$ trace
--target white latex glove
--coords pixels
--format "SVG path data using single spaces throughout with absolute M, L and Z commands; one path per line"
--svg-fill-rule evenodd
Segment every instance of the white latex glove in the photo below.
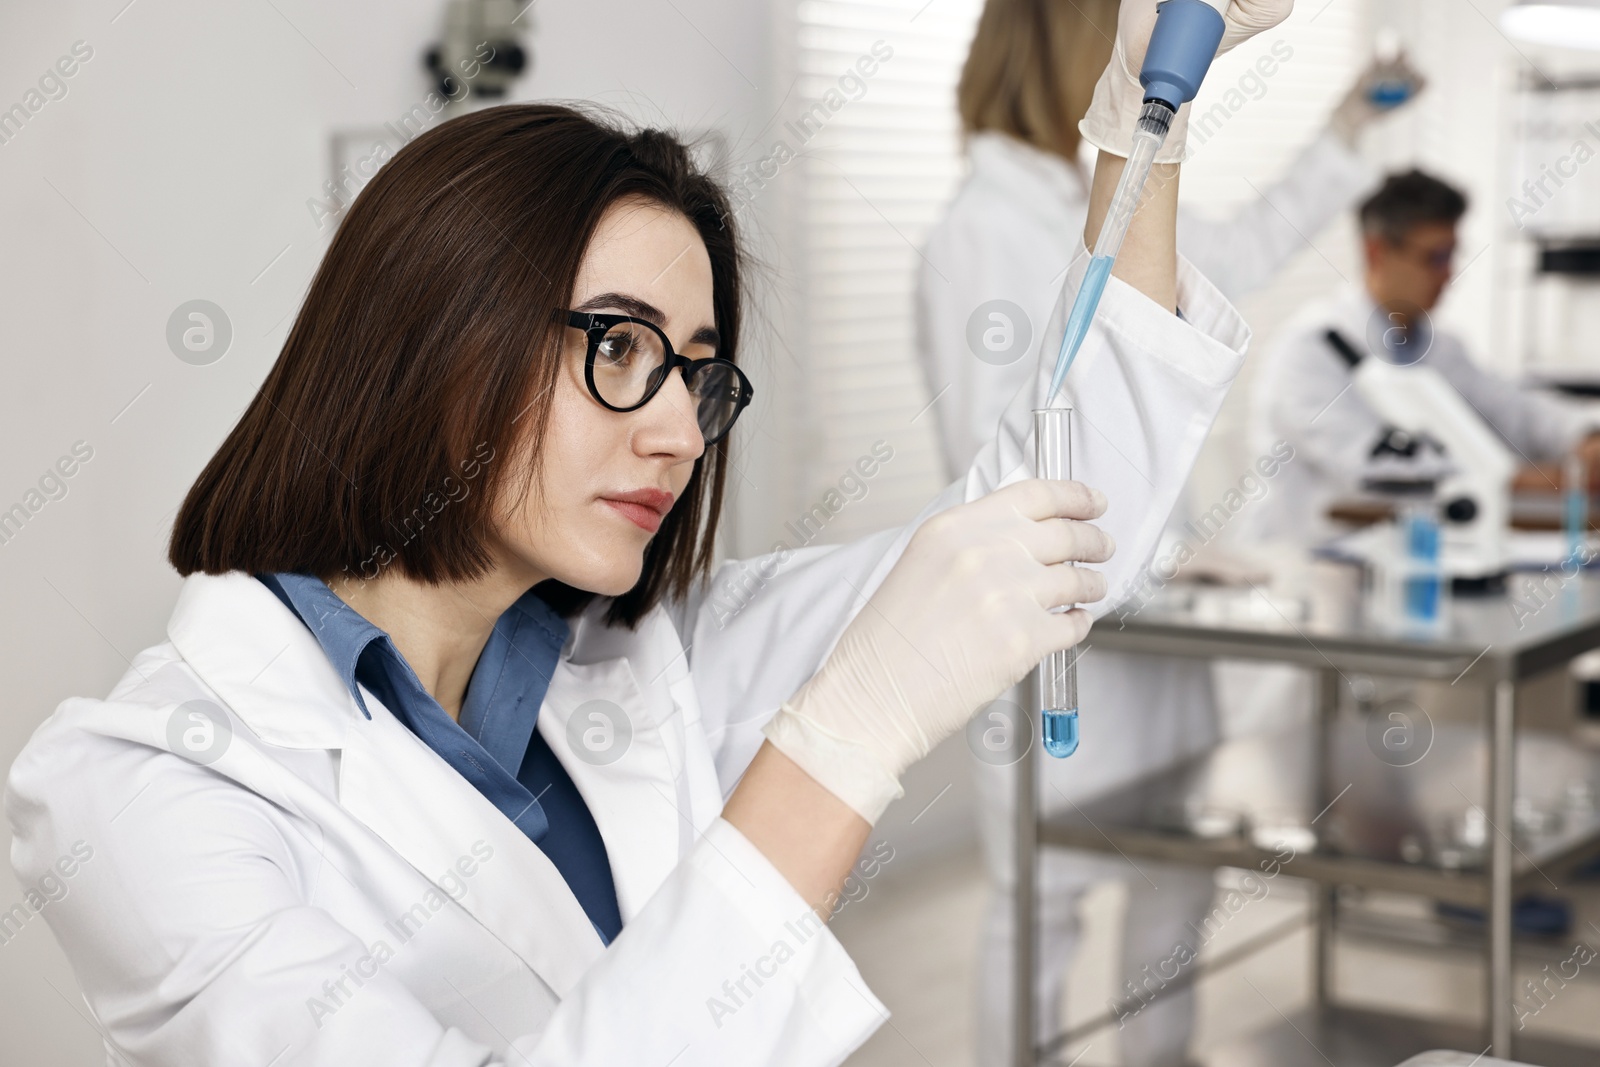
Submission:
M 904 770 L 965 724 L 979 708 L 1025 676 L 1047 653 L 1076 645 L 1088 632 L 1091 617 L 1082 609 L 1053 613 L 1050 608 L 1102 599 L 1106 580 L 1098 572 L 1070 566 L 1071 561 L 1105 562 L 1114 550 L 1110 536 L 1084 521 L 1104 514 L 1105 496 L 1076 482 L 1030 478 L 937 514 L 917 529 L 899 560 L 846 629 L 819 670 L 763 728 L 768 740 L 871 824 L 902 791 L 898 780 Z
M 1113 56 L 1096 86 L 1093 98 L 1079 129 L 1084 139 L 1102 150 L 1125 158 L 1130 154 L 1132 134 L 1142 108 L 1144 91 L 1138 76 L 1156 20 L 1158 0 L 1121 0 Z M 1230 0 L 1224 13 L 1225 31 L 1217 55 L 1221 55 L 1259 33 L 1278 25 L 1291 13 L 1294 0 Z M 1181 163 L 1186 157 L 1186 142 L 1190 103 L 1179 108 L 1165 142 L 1155 158 L 1158 163 Z M 1220 7 L 1223 0 L 1206 0 L 1214 7 Z

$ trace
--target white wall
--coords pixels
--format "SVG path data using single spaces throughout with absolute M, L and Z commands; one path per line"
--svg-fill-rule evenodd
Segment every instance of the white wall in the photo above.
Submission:
M 180 581 L 163 560 L 173 510 L 272 363 L 325 242 L 305 205 L 327 177 L 328 133 L 335 126 L 367 126 L 395 118 L 428 92 L 419 57 L 439 26 L 436 0 L 222 4 L 184 0 L 106 0 L 94 3 L 0 5 L 0 108 L 9 107 L 78 39 L 93 49 L 61 99 L 48 102 L 0 151 L 0 367 L 0 511 L 22 500 L 48 466 L 83 439 L 94 455 L 0 552 L 0 662 L 8 692 L 0 722 L 0 768 L 7 768 L 33 729 L 63 697 L 107 692 L 137 650 L 159 642 Z M 764 79 L 771 52 L 767 6 L 728 0 L 542 0 L 532 11 L 534 68 L 517 97 L 589 97 L 646 119 L 689 128 L 718 127 L 738 145 L 767 120 Z M 0 1061 L 48 1066 L 99 1062 L 98 1042 L 69 970 L 41 918 L 0 947 Z M 165 324 L 176 305 L 198 297 L 222 306 L 235 331 L 228 355 L 208 367 L 183 364 L 166 347 Z M 768 389 L 749 422 L 779 425 L 781 389 Z M 23 896 L 7 865 L 0 864 L 0 911 Z

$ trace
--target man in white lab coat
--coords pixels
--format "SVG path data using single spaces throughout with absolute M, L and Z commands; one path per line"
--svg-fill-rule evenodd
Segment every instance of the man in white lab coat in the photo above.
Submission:
M 1333 500 L 1356 491 L 1377 463 L 1392 471 L 1396 465 L 1429 463 L 1430 450 L 1392 431 L 1351 385 L 1354 363 L 1370 355 L 1398 365 L 1426 364 L 1444 377 L 1528 466 L 1518 479 L 1524 487 L 1556 489 L 1559 477 L 1534 465 L 1558 459 L 1576 446 L 1587 452 L 1592 470 L 1600 454 L 1597 420 L 1577 406 L 1503 378 L 1475 364 L 1459 337 L 1435 328 L 1431 316 L 1452 277 L 1459 222 L 1467 208 L 1467 197 L 1447 183 L 1417 170 L 1391 176 L 1359 209 L 1365 277 L 1332 299 L 1310 307 L 1289 326 L 1260 369 L 1253 394 L 1252 436 L 1257 447 L 1284 440 L 1295 452 L 1250 516 L 1252 539 L 1306 543 L 1338 532 L 1326 513 Z

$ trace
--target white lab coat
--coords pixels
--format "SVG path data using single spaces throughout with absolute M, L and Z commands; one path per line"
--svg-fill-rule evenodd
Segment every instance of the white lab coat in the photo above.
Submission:
M 1380 345 L 1384 322 L 1366 289 L 1352 285 L 1336 296 L 1307 308 L 1294 319 L 1264 358 L 1252 391 L 1250 433 L 1254 450 L 1268 450 L 1280 440 L 1294 447 L 1294 459 L 1280 467 L 1267 495 L 1254 505 L 1242 529 L 1251 540 L 1309 543 L 1334 535 L 1339 527 L 1325 516 L 1331 502 L 1358 490 L 1386 425 L 1353 388 L 1347 362 L 1335 353 L 1324 335 L 1333 328 L 1364 357 Z M 1515 384 L 1485 370 L 1471 359 L 1459 338 L 1437 328 L 1422 362 L 1438 371 L 1526 463 L 1558 458 L 1596 425 L 1594 418 L 1575 404 Z
M 36 731 L 10 773 L 5 804 L 15 833 L 11 860 L 24 886 L 37 886 L 78 846 L 66 892 L 41 908 L 71 961 L 114 1063 L 465 1067 L 469 1065 L 828 1065 L 842 1062 L 888 1015 L 829 930 L 808 925 L 808 906 L 763 855 L 718 813 L 761 742 L 760 727 L 817 667 L 846 623 L 901 553 L 916 523 L 844 546 L 802 548 L 777 567 L 768 557 L 720 567 L 716 590 L 746 590 L 732 617 L 708 591 L 654 609 L 633 632 L 602 624 L 599 604 L 574 619 L 537 723 L 586 800 L 607 847 L 625 927 L 606 948 L 553 864 L 510 822 L 368 693 L 366 721 L 311 634 L 264 586 L 242 574 L 187 579 L 168 627 L 169 641 L 141 653 L 107 699 L 70 698 Z M 1130 288 L 1114 282 L 1071 388 L 1073 402 L 1113 428 L 1111 440 L 1084 448 L 1079 470 L 1115 501 L 1104 522 L 1121 547 L 1111 575 L 1131 574 L 1148 556 L 1242 358 L 1248 330 L 1219 294 L 1187 264 L 1179 273 L 1188 324 L 1162 312 Z M 1028 476 L 1030 409 L 1043 399 L 1049 368 L 1042 365 L 966 475 L 935 499 L 918 519 Z M 576 708 L 599 698 L 621 707 L 633 733 L 621 759 L 599 766 L 574 755 L 567 728 Z M 224 707 L 233 737 L 209 765 L 187 759 L 169 726 L 193 699 Z
M 969 138 L 970 173 L 927 243 L 917 289 L 918 346 L 947 470 L 961 470 L 991 435 L 1008 401 L 1031 371 L 1063 271 L 1081 249 L 1087 209 L 1087 170 L 1000 133 L 983 132 Z M 1041 810 L 1049 814 L 1214 745 L 1218 735 L 1209 663 L 1191 659 L 1144 656 L 1093 649 L 1093 633 L 1078 668 L 1084 750 L 1069 760 L 1045 760 L 1040 783 Z M 1283 178 L 1225 222 L 1179 213 L 1179 246 L 1229 297 L 1263 284 L 1321 228 L 1376 180 L 1376 173 L 1327 132 L 1305 148 Z M 976 763 L 980 830 L 994 893 L 981 965 L 979 1055 L 997 1062 L 1009 1055 L 1010 943 L 1011 826 L 1014 796 L 1011 770 Z M 1040 1035 L 1052 1033 L 1060 1001 L 1061 981 L 1075 936 L 1075 896 L 1094 881 L 1131 874 L 1126 866 L 1097 863 L 1087 855 L 1052 852 L 1041 859 Z M 1143 894 L 1150 881 L 1132 877 L 1124 953 L 1132 970 L 1168 951 L 1190 913 L 1205 910 L 1210 892 L 1187 872 L 1171 871 L 1153 880 L 1173 888 L 1163 896 Z M 1006 300 L 1023 309 L 1024 322 L 1009 324 L 1034 338 L 1026 357 L 1000 365 L 978 358 L 969 341 L 969 321 L 981 304 Z M 1136 1032 L 1123 1031 L 1125 1061 L 1161 1063 L 1180 1054 L 1187 1025 L 1172 1021 L 1187 1010 L 1181 1003 L 1149 1008 Z M 1077 439 L 1086 443 L 1118 431 L 1094 410 L 1083 410 Z M 1061 333 L 1055 332 L 1041 357 L 1052 366 Z M 1067 381 L 1084 372 L 1079 362 Z

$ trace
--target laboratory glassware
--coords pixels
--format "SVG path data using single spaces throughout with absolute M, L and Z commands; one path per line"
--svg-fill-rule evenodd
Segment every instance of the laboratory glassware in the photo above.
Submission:
M 1575 450 L 1566 457 L 1563 465 L 1564 527 L 1568 551 L 1567 560 L 1575 566 L 1581 566 L 1583 562 L 1582 554 L 1586 543 L 1589 503 L 1586 465 L 1582 454 Z
M 1038 672 L 1038 702 L 1042 717 L 1042 738 L 1045 751 L 1055 758 L 1069 757 L 1077 750 L 1079 739 L 1076 661 L 1078 648 L 1053 651 L 1041 661 Z M 1072 476 L 1071 445 L 1071 407 L 1055 407 L 1033 410 L 1035 442 L 1035 472 L 1037 477 L 1070 480 Z M 1070 611 L 1071 604 L 1057 610 Z
M 1443 580 L 1441 550 L 1441 531 L 1436 502 L 1431 492 L 1401 501 L 1396 519 L 1400 535 L 1402 618 L 1407 627 L 1428 630 L 1437 627 L 1443 620 Z

